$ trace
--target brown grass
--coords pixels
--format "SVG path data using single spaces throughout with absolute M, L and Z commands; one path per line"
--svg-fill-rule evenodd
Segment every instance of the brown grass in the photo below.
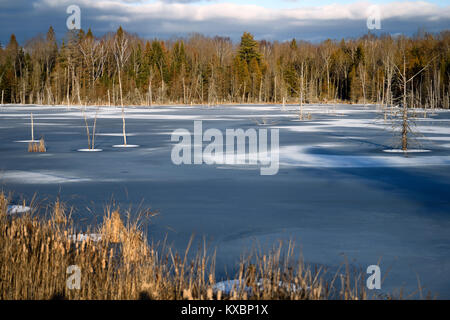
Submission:
M 39 153 L 45 153 L 46 151 L 45 141 L 44 138 L 41 138 L 39 142 L 40 143 L 34 142 L 29 142 L 28 147 L 28 152 Z
M 308 112 L 309 113 L 304 114 L 300 114 L 299 116 L 299 120 L 311 120 L 312 118 L 312 114 Z
M 170 250 L 149 245 L 139 223 L 123 222 L 118 210 L 107 209 L 102 224 L 96 231 L 101 234 L 101 240 L 97 242 L 87 239 L 79 243 L 69 239 L 69 235 L 76 234 L 70 214 L 59 200 L 52 206 L 50 214 L 45 218 L 38 218 L 32 213 L 14 217 L 8 216 L 6 211 L 8 199 L 0 192 L 0 299 L 50 299 L 57 296 L 69 299 L 193 299 L 340 299 L 366 299 L 380 297 L 367 293 L 363 275 L 351 272 L 347 268 L 344 273 L 338 272 L 334 277 L 328 276 L 324 270 L 310 268 L 302 262 L 294 259 L 294 246 L 290 242 L 286 249 L 280 244 L 267 253 L 255 251 L 242 259 L 239 269 L 235 277 L 242 284 L 235 287 L 229 295 L 214 289 L 215 281 L 215 255 L 208 253 L 206 246 L 198 250 L 193 258 L 189 258 L 190 242 L 185 253 L 181 255 Z M 77 265 L 81 270 L 81 290 L 69 290 L 66 286 L 67 277 L 66 270 L 69 265 Z

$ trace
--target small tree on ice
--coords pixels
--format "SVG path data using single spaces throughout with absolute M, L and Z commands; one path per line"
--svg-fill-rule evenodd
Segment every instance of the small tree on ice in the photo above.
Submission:
M 127 146 L 126 133 L 124 104 L 123 101 L 123 96 L 122 83 L 121 72 L 130 55 L 130 51 L 128 49 L 128 40 L 125 35 L 122 27 L 119 27 L 115 36 L 114 43 L 114 57 L 115 57 L 118 74 L 119 84 L 120 97 L 122 112 L 122 117 L 123 127 L 122 125 L 123 132 L 124 146 Z
M 398 66 L 397 64 L 393 63 L 393 65 L 399 77 L 399 84 L 402 91 L 401 100 L 402 98 L 401 124 L 401 150 L 406 153 L 408 150 L 409 141 L 408 143 L 408 135 L 411 130 L 409 123 L 410 121 L 408 111 L 407 99 L 408 95 L 407 88 L 409 83 L 417 76 L 427 69 L 433 60 L 437 59 L 437 56 L 430 60 L 429 63 L 411 77 L 407 79 L 406 66 L 406 49 L 403 43 L 402 54 L 402 66 Z

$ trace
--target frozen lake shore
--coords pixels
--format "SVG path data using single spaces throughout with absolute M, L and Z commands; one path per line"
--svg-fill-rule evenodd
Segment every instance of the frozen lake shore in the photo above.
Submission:
M 411 153 L 406 157 L 400 153 L 388 153 L 383 150 L 398 148 L 398 138 L 375 106 L 327 105 L 306 105 L 303 112 L 311 113 L 312 120 L 302 121 L 298 120 L 298 106 L 252 105 L 209 107 L 203 106 L 163 106 L 148 108 L 126 108 L 127 143 L 139 146 L 135 148 L 113 148 L 123 142 L 121 108 L 99 107 L 98 112 L 95 145 L 102 152 L 80 152 L 76 150 L 88 148 L 83 116 L 79 107 L 64 107 L 7 105 L 0 107 L 0 182 L 4 191 L 13 191 L 16 198 L 30 198 L 37 192 L 37 204 L 43 206 L 59 195 L 64 202 L 75 207 L 74 219 L 82 226 L 94 225 L 112 199 L 123 208 L 151 207 L 161 213 L 150 221 L 148 233 L 152 241 L 161 241 L 166 236 L 177 250 L 183 251 L 193 233 L 200 240 L 203 236 L 211 247 L 217 247 L 217 270 L 226 265 L 230 275 L 243 250 L 257 244 L 268 247 L 278 240 L 294 239 L 301 248 L 306 262 L 336 268 L 347 258 L 355 265 L 364 269 L 380 261 L 382 276 L 389 273 L 382 287 L 386 292 L 403 286 L 408 292 L 417 289 L 417 275 L 422 286 L 443 298 L 450 297 L 450 111 L 440 111 L 415 120 L 413 148 L 431 150 L 425 153 Z M 177 166 L 171 162 L 171 135 L 174 130 L 184 128 L 193 131 L 193 120 L 203 120 L 204 129 L 215 128 L 224 131 L 228 128 L 278 128 L 280 132 L 279 173 L 273 176 L 261 176 L 258 166 L 219 164 L 215 165 Z M 28 153 L 26 141 L 30 139 L 30 112 L 34 117 L 35 138 L 45 137 L 47 153 Z M 97 112 L 97 108 L 88 106 L 86 113 L 90 125 Z

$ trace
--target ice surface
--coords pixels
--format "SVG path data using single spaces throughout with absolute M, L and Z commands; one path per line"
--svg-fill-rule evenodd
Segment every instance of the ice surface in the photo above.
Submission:
M 415 121 L 410 148 L 432 150 L 426 153 L 387 153 L 382 150 L 399 148 L 401 142 L 375 106 L 327 105 L 305 105 L 303 110 L 312 114 L 312 120 L 298 121 L 299 107 L 294 105 L 232 106 L 165 106 L 126 108 L 126 128 L 131 143 L 141 147 L 124 150 L 112 146 L 123 143 L 121 108 L 87 107 L 86 114 L 91 123 L 98 110 L 95 146 L 104 152 L 76 152 L 87 147 L 86 130 L 80 107 L 8 106 L 0 108 L 0 182 L 4 191 L 29 199 L 37 193 L 37 214 L 45 214 L 46 206 L 57 197 L 76 209 L 74 216 L 79 230 L 93 230 L 101 221 L 105 207 L 113 201 L 123 209 L 132 206 L 132 216 L 141 208 L 149 207 L 160 212 L 148 225 L 149 241 L 159 242 L 166 237 L 175 250 L 184 251 L 193 233 L 201 246 L 204 236 L 211 248 L 217 248 L 217 279 L 224 280 L 234 276 L 241 253 L 257 245 L 268 249 L 279 240 L 294 240 L 302 252 L 305 262 L 325 266 L 332 271 L 337 269 L 346 257 L 356 266 L 364 269 L 380 261 L 382 276 L 388 275 L 381 288 L 387 291 L 404 287 L 408 293 L 417 289 L 417 275 L 423 287 L 444 298 L 450 297 L 450 112 L 438 110 L 434 117 Z M 171 132 L 182 127 L 193 132 L 193 120 L 203 120 L 203 129 L 216 128 L 223 132 L 228 128 L 280 129 L 280 170 L 276 176 L 261 176 L 259 165 L 173 165 L 171 161 Z M 35 121 L 35 137 L 45 137 L 47 153 L 28 153 L 25 145 L 14 141 L 30 139 L 29 116 L 31 111 Z M 257 126 L 262 119 L 267 119 L 269 125 Z
M 27 171 L 17 170 L 9 170 L 7 171 L 0 172 L 0 181 L 2 180 L 10 183 L 31 184 L 45 184 L 64 183 L 85 182 L 91 179 L 76 177 L 71 175 L 67 172 L 60 172 L 47 170 L 38 172 Z
M 213 291 L 216 293 L 219 291 L 226 295 L 230 295 L 234 291 L 244 291 L 251 296 L 253 291 L 251 287 L 247 286 L 241 281 L 236 279 L 232 280 L 229 280 L 217 282 L 213 287 Z M 293 292 L 302 290 L 299 287 L 292 283 L 290 284 L 281 281 L 278 283 L 279 287 L 283 287 L 287 290 Z M 265 282 L 264 279 L 260 279 L 256 282 L 256 286 L 260 288 L 260 289 L 264 289 L 264 283 L 272 283 L 268 278 Z M 308 286 L 305 290 L 311 290 Z

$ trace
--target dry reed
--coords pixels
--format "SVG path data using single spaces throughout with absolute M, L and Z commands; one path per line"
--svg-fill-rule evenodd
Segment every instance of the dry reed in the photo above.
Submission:
M 29 142 L 28 147 L 28 152 L 37 153 L 44 153 L 48 150 L 46 150 L 45 142 L 44 138 L 41 138 L 39 142 L 40 143 L 34 142 Z
M 280 244 L 267 253 L 257 252 L 245 256 L 234 279 L 237 284 L 228 292 L 222 292 L 215 287 L 215 254 L 209 254 L 206 245 L 190 258 L 191 241 L 183 255 L 148 244 L 138 222 L 123 222 L 118 210 L 107 209 L 102 224 L 97 230 L 102 240 L 96 241 L 87 237 L 78 242 L 69 236 L 76 234 L 70 214 L 59 200 L 52 206 L 50 214 L 45 218 L 38 218 L 34 212 L 13 216 L 7 214 L 8 199 L 0 192 L 0 299 L 51 299 L 57 297 L 69 299 L 185 299 L 357 299 L 380 298 L 367 293 L 361 274 L 346 271 L 329 278 L 323 269 L 312 269 L 294 258 L 294 246 L 290 242 L 286 249 Z M 66 269 L 73 264 L 81 269 L 81 289 L 69 290 L 66 285 L 67 278 Z

